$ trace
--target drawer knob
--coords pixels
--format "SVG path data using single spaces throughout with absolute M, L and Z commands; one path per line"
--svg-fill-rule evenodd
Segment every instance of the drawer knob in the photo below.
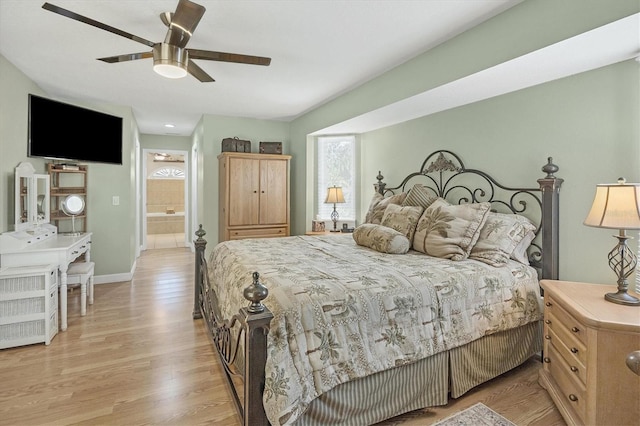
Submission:
M 545 363 L 550 363 L 551 361 L 549 357 L 544 357 L 543 360 Z
M 545 320 L 545 324 L 549 325 L 550 323 L 551 325 L 551 321 L 549 320 Z
M 551 336 L 550 335 L 546 335 L 543 337 L 547 340 L 551 340 Z
M 578 368 L 574 366 L 571 366 L 570 369 L 572 372 L 576 373 L 578 372 Z
M 576 395 L 572 394 L 570 394 L 569 397 L 570 400 L 574 402 L 578 401 L 578 397 Z
M 576 354 L 578 353 L 578 349 L 574 347 L 573 347 L 569 350 L 573 353 Z
M 547 302 L 546 301 L 545 306 L 550 307 L 552 306 L 552 303 L 551 302 Z
M 574 326 L 574 327 L 571 328 L 571 331 L 575 333 L 579 332 L 580 331 L 579 328 L 578 328 Z

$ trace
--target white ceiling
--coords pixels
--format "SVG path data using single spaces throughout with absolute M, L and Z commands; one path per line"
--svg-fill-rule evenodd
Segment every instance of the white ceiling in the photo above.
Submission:
M 42 9 L 43 0 L 0 0 L 0 53 L 51 96 L 63 100 L 131 106 L 141 133 L 190 135 L 202 114 L 233 116 L 288 121 L 340 95 L 521 2 L 514 0 L 195 0 L 208 9 L 186 47 L 270 57 L 272 61 L 268 67 L 200 60 L 195 61 L 217 81 L 203 84 L 190 75 L 180 80 L 170 80 L 153 73 L 151 58 L 109 65 L 95 58 L 151 50 L 140 43 Z M 630 17 L 432 90 L 323 130 L 327 132 L 360 132 L 392 124 L 631 58 L 640 54 L 640 26 L 637 14 Z M 167 29 L 158 18 L 161 12 L 174 11 L 178 0 L 48 0 L 53 4 L 152 41 L 163 41 Z M 175 123 L 175 129 L 164 128 L 165 123 Z
M 112 64 L 100 62 L 96 58 L 151 50 L 140 43 L 42 9 L 43 0 L 0 0 L 0 53 L 51 96 L 66 101 L 86 100 L 90 102 L 131 106 L 142 133 L 189 135 L 203 113 L 208 114 L 278 120 L 290 120 L 371 79 L 456 35 L 521 2 L 521 0 L 432 0 L 195 0 L 207 10 L 186 47 L 270 57 L 272 61 L 269 67 L 199 60 L 195 62 L 217 81 L 203 84 L 190 75 L 180 80 L 170 80 L 153 73 L 151 58 Z M 48 0 L 53 4 L 154 42 L 164 40 L 166 28 L 158 16 L 163 12 L 176 10 L 177 0 Z M 168 130 L 162 126 L 172 122 L 177 128 Z

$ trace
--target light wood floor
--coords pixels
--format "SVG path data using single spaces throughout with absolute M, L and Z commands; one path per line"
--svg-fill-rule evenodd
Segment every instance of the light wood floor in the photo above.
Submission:
M 146 245 L 147 249 L 157 249 L 180 248 L 185 247 L 185 233 L 170 233 L 168 234 L 147 234 L 147 238 Z
M 240 423 L 217 360 L 201 320 L 192 320 L 193 298 L 193 255 L 188 248 L 146 250 L 138 260 L 134 279 L 130 282 L 95 285 L 95 305 L 88 305 L 86 317 L 79 317 L 78 291 L 69 295 L 68 330 L 58 334 L 48 347 L 43 344 L 0 350 L 0 425 L 193 425 L 208 424 L 236 426 Z M 384 425 L 427 425 L 476 403 L 483 402 L 518 425 L 546 426 L 565 425 L 548 395 L 537 383 L 538 362 L 532 359 L 520 368 L 474 390 L 446 406 L 415 412 L 387 421 Z

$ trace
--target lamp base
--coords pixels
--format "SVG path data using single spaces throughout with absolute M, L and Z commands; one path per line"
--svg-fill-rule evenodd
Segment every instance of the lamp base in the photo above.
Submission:
M 632 306 L 640 306 L 640 299 L 637 298 L 627 293 L 626 290 L 620 290 L 615 293 L 607 293 L 604 297 L 607 301 L 618 304 Z

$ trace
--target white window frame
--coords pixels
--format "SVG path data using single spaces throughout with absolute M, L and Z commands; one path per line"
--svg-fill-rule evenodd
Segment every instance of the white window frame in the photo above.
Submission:
M 358 147 L 356 135 L 325 135 L 315 137 L 315 193 L 314 198 L 315 212 L 314 217 L 327 222 L 327 227 L 333 226 L 330 217 L 333 210 L 333 204 L 324 204 L 327 193 L 327 188 L 335 185 L 342 187 L 345 198 L 345 203 L 337 204 L 336 209 L 339 215 L 338 226 L 341 227 L 343 223 L 347 223 L 350 228 L 355 225 L 357 214 L 358 188 Z M 326 144 L 345 143 L 350 146 L 342 148 L 350 153 L 350 157 L 338 169 L 334 169 L 334 175 L 330 177 L 325 165 L 327 158 Z

